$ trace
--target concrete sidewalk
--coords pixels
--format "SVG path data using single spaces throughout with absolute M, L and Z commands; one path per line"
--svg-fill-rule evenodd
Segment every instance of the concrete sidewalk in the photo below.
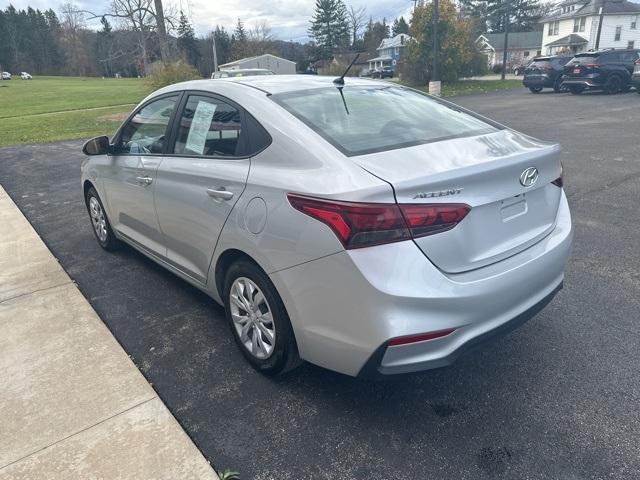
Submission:
M 216 474 L 67 275 L 4 190 L 0 186 L 0 479 L 83 479 L 159 479 L 218 479 Z

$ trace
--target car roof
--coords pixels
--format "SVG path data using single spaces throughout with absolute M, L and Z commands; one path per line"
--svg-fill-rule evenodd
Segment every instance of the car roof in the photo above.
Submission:
M 290 75 L 271 75 L 269 76 L 239 77 L 218 79 L 217 81 L 232 82 L 237 83 L 258 89 L 270 94 L 308 90 L 318 88 L 335 86 L 333 81 L 336 77 L 332 76 Z M 345 88 L 351 85 L 356 86 L 387 86 L 392 85 L 388 82 L 378 81 L 353 77 L 345 77 Z

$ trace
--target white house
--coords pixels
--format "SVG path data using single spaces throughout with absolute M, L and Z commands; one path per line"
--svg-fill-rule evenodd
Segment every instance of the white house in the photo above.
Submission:
M 599 8 L 603 7 L 603 20 L 599 45 L 599 49 L 619 48 L 640 48 L 640 4 L 633 3 L 626 0 L 567 0 L 560 4 L 552 14 L 540 20 L 544 25 L 542 41 L 543 54 L 574 53 L 592 50 L 596 49 L 596 41 L 599 19 Z
M 250 57 L 241 59 L 218 66 L 220 70 L 254 69 L 258 68 L 271 70 L 275 74 L 296 74 L 296 63 L 292 61 L 270 54 L 264 54 L 258 56 Z
M 391 38 L 387 38 L 383 39 L 379 47 L 377 48 L 378 56 L 369 60 L 369 70 L 378 69 L 384 67 L 391 67 L 395 72 L 398 61 L 402 58 L 404 48 L 405 48 L 412 37 L 406 34 L 401 33 Z
M 541 54 L 540 46 L 542 39 L 542 32 L 538 31 L 532 32 L 516 32 L 508 34 L 507 59 L 507 65 L 508 69 L 524 64 L 529 60 L 536 56 Z M 504 43 L 504 33 L 486 33 L 479 36 L 476 40 L 476 46 L 480 52 L 487 56 L 488 66 L 501 65 L 503 61 Z

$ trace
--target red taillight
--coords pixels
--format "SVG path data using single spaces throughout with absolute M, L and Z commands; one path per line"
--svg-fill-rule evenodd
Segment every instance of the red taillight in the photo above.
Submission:
M 419 334 L 415 335 L 411 335 L 399 337 L 394 338 L 389 341 L 388 346 L 396 346 L 403 345 L 425 341 L 443 337 L 452 333 L 457 329 L 446 329 L 437 331 Z
M 598 64 L 586 64 L 585 66 L 588 68 L 597 69 L 604 65 Z
M 333 201 L 288 194 L 288 200 L 294 208 L 328 225 L 347 249 L 359 248 L 405 240 L 442 232 L 451 229 L 469 213 L 470 207 L 463 204 L 404 204 L 406 205 L 375 203 L 371 204 L 339 201 Z

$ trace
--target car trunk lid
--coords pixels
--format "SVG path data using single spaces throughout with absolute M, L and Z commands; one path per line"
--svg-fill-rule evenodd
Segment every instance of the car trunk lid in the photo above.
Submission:
M 444 272 L 457 273 L 472 270 L 498 261 L 522 251 L 546 236 L 553 229 L 560 200 L 561 189 L 551 183 L 561 175 L 557 145 L 545 143 L 509 130 L 501 130 L 495 133 L 472 137 L 460 138 L 354 157 L 351 159 L 374 175 L 390 183 L 399 204 L 462 203 L 471 206 L 469 214 L 454 228 L 448 231 L 415 239 L 415 243 L 430 260 Z M 523 186 L 519 180 L 523 172 L 532 167 L 538 170 L 538 178 L 532 186 Z

